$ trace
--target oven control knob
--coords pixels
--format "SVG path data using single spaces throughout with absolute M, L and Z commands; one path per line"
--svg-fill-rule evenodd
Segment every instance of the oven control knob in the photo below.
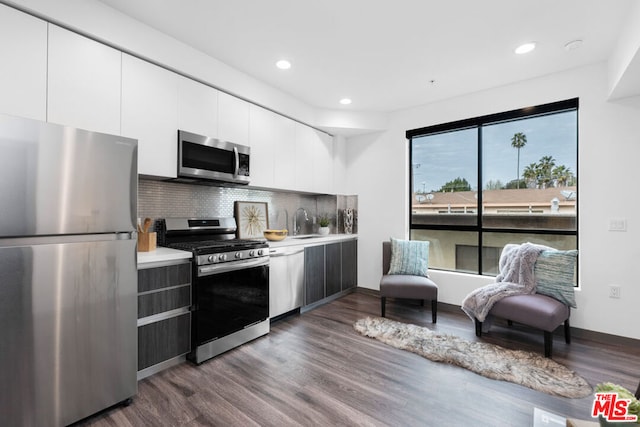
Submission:
M 226 259 L 226 254 L 223 254 L 219 255 L 218 259 L 220 260 L 218 261 L 225 261 Z
M 242 258 L 242 254 L 241 252 L 237 252 L 235 255 L 235 258 L 238 259 Z
M 263 249 L 259 249 L 258 252 L 258 256 L 262 256 L 264 252 Z
M 255 250 L 250 250 L 249 252 L 249 256 L 251 257 L 255 256 Z
M 207 258 L 208 262 L 212 263 L 216 261 L 216 260 L 215 256 L 211 255 Z

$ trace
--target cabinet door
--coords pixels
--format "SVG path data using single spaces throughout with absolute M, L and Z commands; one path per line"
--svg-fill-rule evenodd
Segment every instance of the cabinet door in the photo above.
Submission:
M 180 76 L 178 87 L 178 128 L 190 132 L 210 137 L 216 138 L 218 134 L 218 90 L 184 77 Z
M 227 94 L 223 92 L 219 92 L 218 99 L 218 139 L 219 139 L 242 145 L 250 145 L 249 136 L 249 103 L 243 100 Z
M 138 139 L 138 173 L 151 176 L 173 178 L 177 177 L 177 75 L 166 70 L 126 54 L 122 54 L 122 135 Z
M 317 137 L 315 130 L 305 125 L 296 123 L 295 132 L 295 180 L 293 190 L 314 192 L 314 143 Z
M 313 130 L 314 135 L 313 142 L 313 182 L 314 192 L 331 194 L 333 190 L 333 137 L 317 130 Z
M 274 187 L 274 173 L 275 143 L 277 139 L 277 115 L 267 110 L 257 106 L 250 105 L 250 120 L 249 133 L 251 148 L 251 162 L 250 167 L 251 185 L 263 187 Z
M 138 327 L 138 371 L 178 356 L 188 353 L 190 350 L 190 312 L 179 316 L 170 318 Z
M 251 185 L 270 188 L 293 189 L 295 184 L 295 122 L 285 117 L 254 105 L 250 106 L 250 134 L 251 156 Z
M 296 146 L 295 142 L 296 128 L 296 122 L 283 116 L 278 115 L 275 125 L 277 129 L 276 132 L 274 152 L 274 187 L 280 189 L 286 189 L 290 190 L 296 188 Z
M 304 260 L 305 270 L 305 305 L 311 304 L 324 298 L 325 294 L 325 261 L 324 246 L 315 246 L 311 247 L 305 248 Z
M 189 261 L 182 263 L 164 266 L 148 268 L 138 268 L 138 293 L 147 293 L 150 291 L 160 290 L 164 288 L 171 288 L 191 284 L 191 265 Z
M 357 283 L 357 240 L 342 241 L 342 290 L 356 287 Z
M 326 279 L 325 277 L 326 285 L 326 296 L 330 296 L 339 292 L 342 290 L 342 256 L 341 243 L 332 243 L 325 246 L 325 267 Z
M 48 121 L 78 128 L 119 135 L 120 131 L 121 52 L 107 46 L 51 24 L 49 28 L 48 99 Z
M 0 3 L 0 57 L 2 61 L 0 68 L 0 113 L 46 121 L 47 47 L 47 23 L 43 21 L 4 5 Z

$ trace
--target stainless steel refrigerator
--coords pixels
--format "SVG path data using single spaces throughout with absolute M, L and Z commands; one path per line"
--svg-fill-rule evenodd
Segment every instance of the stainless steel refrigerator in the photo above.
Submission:
M 137 390 L 137 295 L 136 245 L 137 201 L 137 141 L 127 138 L 91 132 L 30 120 L 0 115 L 0 424 L 10 426 L 50 426 L 67 425 L 134 396 Z

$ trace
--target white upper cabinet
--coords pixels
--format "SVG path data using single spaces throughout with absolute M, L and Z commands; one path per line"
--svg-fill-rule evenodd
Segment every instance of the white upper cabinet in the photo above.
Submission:
M 333 183 L 333 138 L 324 133 L 302 124 L 296 123 L 295 146 L 295 151 L 296 155 L 295 160 L 295 185 L 292 189 L 302 191 L 331 194 L 334 188 Z
M 167 178 L 175 178 L 177 174 L 177 137 L 178 121 L 177 117 L 178 95 L 178 76 L 171 72 L 123 53 L 122 58 L 122 135 L 138 139 L 138 174 Z
M 49 33 L 47 121 L 88 130 L 120 135 L 121 77 L 121 52 L 55 25 L 49 23 Z
M 249 138 L 249 103 L 243 100 L 227 94 L 223 92 L 219 92 L 218 97 L 218 139 L 219 139 L 242 145 L 250 145 Z
M 280 115 L 276 115 L 275 125 L 274 160 L 274 187 L 281 189 L 295 189 L 296 167 L 296 147 L 295 143 L 296 133 L 296 122 Z
M 286 189 L 291 189 L 295 184 L 295 147 L 294 143 L 295 135 L 295 122 L 285 117 L 255 105 L 250 105 L 250 135 L 251 157 L 251 185 L 262 187 Z
M 0 113 L 24 117 L 44 121 L 46 120 L 47 48 L 47 23 L 43 21 L 4 5 L 0 3 L 0 56 L 2 64 L 0 68 Z
M 251 150 L 250 165 L 250 175 L 251 179 L 250 183 L 252 186 L 267 187 L 274 187 L 274 160 L 275 138 L 275 115 L 269 111 L 254 105 L 250 105 L 250 119 L 249 134 Z
M 185 77 L 179 76 L 178 91 L 178 127 L 179 129 L 205 136 L 216 138 L 218 134 L 218 91 L 215 89 Z
M 330 135 L 320 131 L 314 130 L 315 136 L 313 148 L 314 148 L 313 160 L 314 162 L 314 192 L 331 194 L 334 190 L 334 184 L 333 180 L 334 176 L 333 171 L 334 170 L 333 139 Z
M 295 180 L 293 190 L 309 192 L 314 192 L 314 145 L 317 138 L 316 131 L 308 126 L 296 122 L 295 129 Z

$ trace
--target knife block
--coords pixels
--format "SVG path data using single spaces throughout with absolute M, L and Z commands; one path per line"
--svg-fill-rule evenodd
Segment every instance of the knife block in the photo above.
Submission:
M 138 235 L 138 241 L 137 250 L 140 252 L 148 252 L 156 250 L 157 234 L 156 232 L 149 232 L 145 233 L 141 231 Z

